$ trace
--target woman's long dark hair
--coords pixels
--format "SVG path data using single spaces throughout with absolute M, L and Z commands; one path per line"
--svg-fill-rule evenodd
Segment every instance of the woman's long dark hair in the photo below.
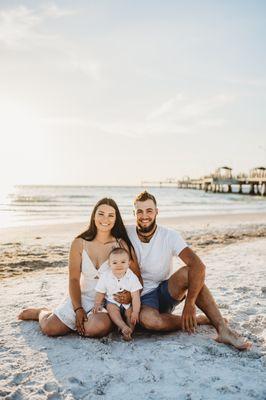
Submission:
M 97 228 L 95 224 L 95 215 L 98 207 L 102 205 L 106 205 L 110 206 L 115 209 L 116 216 L 115 223 L 111 231 L 112 236 L 113 236 L 117 239 L 122 239 L 127 245 L 129 249 L 132 258 L 131 250 L 133 246 L 129 238 L 125 227 L 118 207 L 116 203 L 113 199 L 109 198 L 104 198 L 99 200 L 95 206 L 92 212 L 90 221 L 89 228 L 76 237 L 81 238 L 88 241 L 92 241 L 96 236 L 97 232 Z

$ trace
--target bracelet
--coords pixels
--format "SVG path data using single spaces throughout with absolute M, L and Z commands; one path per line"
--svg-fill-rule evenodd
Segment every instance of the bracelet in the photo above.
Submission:
M 77 311 L 80 309 L 83 309 L 83 307 L 81 306 L 79 307 L 78 307 L 75 309 L 74 310 L 75 314 L 76 312 Z

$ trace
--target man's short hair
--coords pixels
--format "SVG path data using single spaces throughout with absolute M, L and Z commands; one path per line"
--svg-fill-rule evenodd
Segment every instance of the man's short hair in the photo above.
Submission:
M 130 259 L 130 257 L 129 253 L 125 248 L 121 247 L 115 247 L 117 248 L 113 248 L 110 252 L 108 257 L 109 259 L 111 255 L 114 254 L 127 254 L 129 259 Z
M 152 200 L 157 208 L 157 203 L 155 198 L 152 194 L 148 193 L 146 190 L 142 192 L 138 195 L 136 197 L 134 200 L 134 207 L 138 201 L 143 202 L 147 200 Z

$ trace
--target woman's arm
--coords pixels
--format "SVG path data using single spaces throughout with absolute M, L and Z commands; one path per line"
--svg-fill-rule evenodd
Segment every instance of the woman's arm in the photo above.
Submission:
M 69 292 L 74 310 L 78 308 L 78 307 L 82 307 L 81 302 L 80 276 L 81 272 L 82 252 L 82 239 L 75 239 L 71 245 L 69 256 Z
M 69 255 L 69 292 L 74 310 L 76 315 L 76 327 L 80 335 L 85 335 L 84 323 L 87 319 L 86 313 L 82 306 L 81 301 L 80 275 L 81 273 L 82 251 L 82 239 L 77 239 L 73 240 L 71 247 Z

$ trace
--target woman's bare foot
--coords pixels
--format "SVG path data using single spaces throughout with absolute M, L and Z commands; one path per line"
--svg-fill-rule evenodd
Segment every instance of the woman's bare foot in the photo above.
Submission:
M 211 321 L 204 315 L 199 315 L 195 318 L 197 318 L 197 324 L 200 325 L 212 325 Z M 226 324 L 228 324 L 228 319 L 224 318 L 223 319 Z
M 239 350 L 248 350 L 251 348 L 252 344 L 251 342 L 247 341 L 242 337 L 238 334 L 229 329 L 225 324 L 223 327 L 219 329 L 218 337 L 215 339 L 217 342 L 231 345 Z
M 17 317 L 18 319 L 23 320 L 34 320 L 38 321 L 39 319 L 39 315 L 42 310 L 46 310 L 48 311 L 50 310 L 44 307 L 42 308 L 28 308 L 22 311 Z
M 126 325 L 121 329 L 122 336 L 123 338 L 123 340 L 127 341 L 131 341 L 132 339 L 132 329 Z

